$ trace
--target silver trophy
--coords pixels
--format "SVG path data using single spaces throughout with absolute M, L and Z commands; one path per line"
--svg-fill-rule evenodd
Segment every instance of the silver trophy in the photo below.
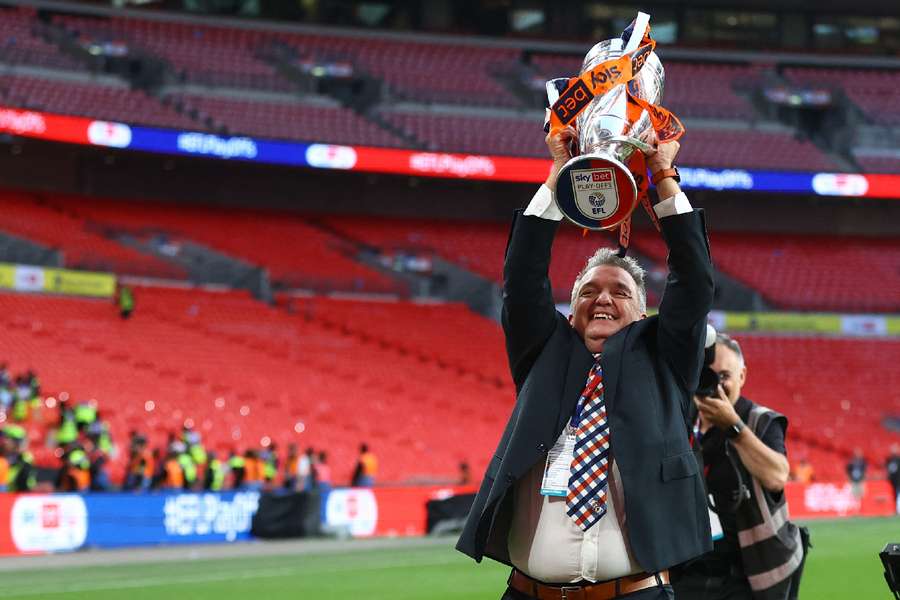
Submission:
M 635 118 L 635 106 L 629 111 L 628 93 L 653 105 L 659 104 L 662 98 L 664 83 L 664 68 L 655 52 L 649 52 L 640 69 L 629 82 L 616 85 L 605 93 L 594 97 L 575 119 L 578 155 L 565 164 L 559 175 L 556 194 L 557 204 L 565 216 L 578 226 L 594 230 L 615 228 L 628 218 L 638 203 L 638 187 L 627 165 L 635 152 L 651 150 L 656 143 L 656 134 L 647 111 L 642 109 Z M 649 22 L 649 15 L 639 13 L 628 40 L 617 38 L 598 42 L 585 56 L 581 72 L 588 72 L 604 62 L 632 53 L 638 48 Z M 558 80 L 547 81 L 548 98 L 552 106 L 561 92 Z

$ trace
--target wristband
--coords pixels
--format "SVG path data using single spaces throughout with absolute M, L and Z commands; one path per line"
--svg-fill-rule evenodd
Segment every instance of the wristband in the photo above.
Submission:
M 680 182 L 680 175 L 676 166 L 666 169 L 662 169 L 652 174 L 652 183 L 657 186 L 663 179 L 671 177 L 677 182 Z

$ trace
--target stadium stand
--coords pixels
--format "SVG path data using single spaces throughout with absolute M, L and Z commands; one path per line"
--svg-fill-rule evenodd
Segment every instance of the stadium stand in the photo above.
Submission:
M 37 26 L 36 9 L 29 7 L 0 7 L 0 49 L 2 49 L 2 62 L 14 65 L 24 65 L 63 70 L 83 70 L 84 66 L 80 61 L 63 53 L 53 44 L 40 37 Z
M 325 220 L 330 227 L 357 241 L 386 250 L 407 250 L 437 254 L 497 283 L 502 283 L 503 258 L 508 235 L 508 223 L 389 219 L 357 219 L 344 217 Z M 557 301 L 569 302 L 572 282 L 587 258 L 600 245 L 615 245 L 613 238 L 606 233 L 592 233 L 585 237 L 579 229 L 563 225 L 560 229 L 554 245 L 554 261 L 551 267 L 551 282 Z
M 356 249 L 338 238 L 311 225 L 302 218 L 288 213 L 243 209 L 216 212 L 207 207 L 180 206 L 176 211 L 171 205 L 148 203 L 129 203 L 129 210 L 122 210 L 122 201 L 60 196 L 47 201 L 60 210 L 71 211 L 80 217 L 101 226 L 138 235 L 164 233 L 171 241 L 190 240 L 267 269 L 274 285 L 280 288 L 300 288 L 312 290 L 338 290 L 371 293 L 405 293 L 405 287 L 391 278 L 348 257 Z
M 441 256 L 492 281 L 500 282 L 508 223 L 307 216 L 245 208 L 223 209 L 1 192 L 2 230 L 63 251 L 66 266 L 165 279 L 187 279 L 181 267 L 116 242 L 117 234 L 195 242 L 268 269 L 277 289 L 305 291 L 278 295 L 279 306 L 265 306 L 244 292 L 138 286 L 135 316 L 123 321 L 109 302 L 0 293 L 0 323 L 13 370 L 37 369 L 48 393 L 99 401 L 121 450 L 131 429 L 145 430 L 156 447 L 188 420 L 195 423 L 212 449 L 257 446 L 263 438 L 327 448 L 347 480 L 359 440 L 369 440 L 384 457 L 383 481 L 453 477 L 462 458 L 481 473 L 513 398 L 498 326 L 459 305 L 329 298 L 307 292 L 405 293 L 403 284 L 354 260 L 359 245 Z M 165 62 L 177 80 L 157 97 L 109 81 L 73 81 L 59 70 L 88 78 L 84 65 L 49 41 L 35 10 L 1 8 L 0 13 L 0 62 L 58 71 L 4 75 L 0 87 L 3 104 L 164 127 L 288 139 L 394 147 L 421 146 L 430 150 L 546 157 L 539 117 L 515 83 L 577 73 L 580 58 L 536 53 L 523 62 L 522 49 L 387 37 L 302 34 L 124 18 L 96 18 L 54 14 L 49 22 L 83 46 L 107 42 Z M 900 413 L 900 344 L 896 340 L 750 335 L 740 337 L 752 369 L 747 396 L 790 415 L 792 448 L 810 457 L 821 479 L 844 481 L 843 462 L 855 446 L 864 446 L 872 464 L 879 464 L 895 435 L 881 425 L 882 418 Z M 776 308 L 900 313 L 900 248 L 894 239 L 713 232 L 712 243 L 716 267 L 759 292 Z M 692 122 L 679 161 L 690 166 L 777 170 L 842 171 L 844 167 L 817 146 L 762 118 L 744 93 L 771 65 L 672 62 L 667 60 L 666 106 Z M 900 125 L 895 72 L 789 67 L 781 73 L 790 82 L 838 87 L 877 125 Z M 320 95 L 297 96 L 302 86 L 278 67 L 339 63 L 383 86 L 373 114 Z M 587 236 L 564 224 L 556 241 L 551 278 L 557 301 L 567 303 L 574 276 L 597 245 L 616 245 L 609 234 Z M 53 465 L 54 449 L 46 444 L 54 412 L 50 405 L 29 434 L 41 464 Z M 657 262 L 652 273 L 662 277 L 666 250 L 657 235 L 635 235 L 634 247 Z M 900 161 L 888 153 L 853 153 L 865 170 L 900 173 Z M 114 480 L 122 478 L 124 451 L 114 460 Z M 409 415 L 397 427 L 384 427 L 397 414 Z M 458 447 L 461 435 L 472 441 L 464 451 Z
M 25 108 L 63 114 L 75 114 L 101 119 L 192 130 L 205 130 L 204 125 L 141 91 L 131 90 L 127 87 L 59 80 L 19 75 L 4 76 L 0 84 L 0 91 L 5 101 Z
M 170 63 L 179 75 L 189 82 L 206 85 L 279 91 L 292 91 L 293 85 L 279 75 L 274 67 L 257 58 L 256 54 L 272 37 L 265 32 L 223 27 L 201 26 L 136 19 L 118 18 L 102 19 L 69 15 L 55 15 L 53 22 L 63 27 L 83 44 L 100 41 L 124 41 L 133 50 L 162 58 Z
M 791 133 L 751 130 L 727 130 L 715 131 L 699 129 L 690 129 L 686 135 L 690 135 L 690 143 L 685 143 L 684 148 L 679 157 L 683 164 L 721 168 L 736 167 L 749 169 L 826 171 L 831 172 L 844 170 L 823 152 L 810 142 L 797 140 Z
M 900 310 L 900 277 L 895 268 L 900 260 L 900 249 L 895 240 L 858 237 L 843 237 L 838 244 L 828 236 L 713 233 L 711 239 L 718 269 L 757 290 L 775 305 L 784 309 L 893 312 Z M 328 220 L 330 226 L 352 238 L 383 249 L 433 252 L 495 281 L 502 281 L 502 258 L 507 236 L 506 225 L 501 223 L 468 222 L 464 224 L 431 220 L 340 219 Z M 577 229 L 564 225 L 560 230 L 555 243 L 551 279 L 557 300 L 566 302 L 574 278 L 589 254 L 599 245 L 615 246 L 615 240 L 605 234 L 590 234 L 586 239 Z M 656 234 L 634 235 L 634 247 L 661 265 L 665 266 L 666 250 L 663 242 Z
M 350 258 L 359 243 L 389 252 L 399 251 L 438 255 L 497 283 L 502 282 L 502 258 L 507 236 L 507 223 L 343 217 L 323 219 L 324 229 L 314 226 L 307 216 L 248 210 L 211 214 L 206 207 L 182 207 L 176 212 L 165 204 L 131 203 L 127 212 L 114 200 L 44 196 L 40 205 L 31 195 L 9 192 L 2 196 L 2 203 L 21 212 L 21 220 L 9 220 L 5 230 L 66 251 L 66 264 L 133 274 L 182 278 L 184 272 L 151 256 L 141 254 L 86 229 L 87 225 L 141 236 L 162 231 L 174 241 L 191 240 L 267 268 L 277 288 L 332 289 L 376 293 L 406 293 L 402 284 Z M 900 259 L 896 242 L 886 238 L 845 237 L 838 243 L 826 236 L 713 232 L 711 241 L 715 249 L 717 268 L 759 292 L 775 306 L 784 309 L 865 312 L 895 312 L 900 310 L 900 279 L 894 267 Z M 557 300 L 566 302 L 572 284 L 586 257 L 600 245 L 616 245 L 611 235 L 591 233 L 586 238 L 578 229 L 564 225 L 557 236 L 551 278 Z M 655 234 L 634 236 L 634 247 L 660 265 L 665 265 L 665 246 Z M 65 230 L 77 230 L 78 236 L 66 235 Z M 25 215 L 43 215 L 40 220 Z
M 3 86 L 7 102 L 20 106 L 174 128 L 217 131 L 264 137 L 394 147 L 421 145 L 435 151 L 531 156 L 545 156 L 540 137 L 530 133 L 540 126 L 540 117 L 522 114 L 527 104 L 508 87 L 515 73 L 527 69 L 519 49 L 380 38 L 294 34 L 134 19 L 54 15 L 52 21 L 83 44 L 113 40 L 167 61 L 185 82 L 208 86 L 282 93 L 280 100 L 206 94 L 196 88 L 174 91 L 164 103 L 141 92 L 94 84 L 61 83 L 33 78 L 10 78 Z M 685 146 L 682 162 L 700 167 L 781 170 L 842 171 L 847 168 L 811 143 L 758 125 L 748 130 L 746 125 L 761 120 L 744 94 L 772 65 L 666 61 L 667 83 L 663 103 L 682 117 L 700 120 L 689 125 L 691 144 Z M 337 61 L 350 66 L 352 73 L 381 80 L 387 87 L 372 119 L 313 95 L 300 102 L 285 93 L 300 89 L 275 70 L 274 46 L 296 52 L 291 64 Z M 872 71 L 853 75 L 846 83 L 851 95 L 872 119 L 892 122 L 892 73 Z M 575 73 L 579 67 L 579 57 L 535 53 L 527 60 L 537 79 Z M 837 83 L 845 80 L 841 70 L 788 68 L 785 76 L 799 82 L 828 80 Z M 17 32 L 36 22 L 30 12 L 15 11 Z M 474 107 L 501 109 L 500 113 L 487 115 L 465 111 Z M 893 167 L 877 159 L 865 166 L 876 171 Z M 457 105 L 451 110 L 427 110 L 429 104 Z M 394 106 L 397 99 L 407 101 L 402 107 Z M 710 129 L 709 119 L 719 122 Z M 690 84 L 702 79 L 704 86 Z
M 172 99 L 189 103 L 225 126 L 230 133 L 252 135 L 271 138 L 285 138 L 299 140 L 392 147 L 408 146 L 408 143 L 351 110 L 340 106 L 335 103 L 265 102 L 220 97 L 183 94 Z
M 832 236 L 795 234 L 785 235 L 754 233 L 712 233 L 710 241 L 717 268 L 758 291 L 776 307 L 784 309 L 863 312 L 900 312 L 900 273 L 896 269 L 900 262 L 900 248 L 896 239 L 853 236 L 838 238 Z M 666 249 L 661 239 L 651 236 L 636 236 L 634 244 L 641 251 L 657 260 L 665 259 Z
M 91 270 L 111 271 L 115 273 L 171 279 L 183 279 L 187 276 L 183 269 L 150 255 L 143 254 L 105 237 L 96 231 L 89 229 L 85 220 L 66 211 L 50 206 L 35 195 L 11 191 L 0 191 L 0 202 L 4 215 L 0 229 L 62 251 L 67 267 Z
M 891 443 L 897 441 L 897 434 L 882 427 L 882 419 L 900 411 L 900 370 L 897 366 L 900 358 L 900 340 L 856 340 L 816 337 L 776 337 L 747 335 L 738 336 L 750 371 L 745 393 L 749 398 L 783 412 L 790 420 L 790 439 L 796 439 L 816 451 L 810 457 L 821 479 L 844 480 L 843 466 L 855 446 L 863 448 L 872 466 L 881 466 Z M 842 456 L 837 461 L 834 452 Z
M 868 119 L 877 124 L 892 126 L 900 125 L 900 93 L 897 88 L 900 84 L 900 73 L 893 71 L 827 68 L 789 67 L 784 69 L 784 76 L 797 83 L 822 85 L 841 90 L 861 109 Z
M 544 118 L 536 111 L 530 118 L 518 115 L 483 117 L 455 114 L 450 115 L 423 111 L 412 112 L 386 111 L 379 113 L 390 122 L 408 134 L 424 142 L 429 150 L 451 152 L 545 157 L 546 146 L 540 133 Z
M 404 99 L 427 103 L 519 107 L 521 103 L 491 72 L 496 69 L 508 69 L 516 62 L 519 50 L 452 43 L 441 44 L 387 39 L 307 35 L 286 35 L 282 39 L 305 56 L 321 58 L 348 60 L 365 73 L 383 80 L 389 87 L 392 94 Z
M 326 324 L 339 328 L 365 340 L 370 338 L 387 347 L 454 369 L 463 376 L 476 375 L 500 388 L 506 388 L 508 379 L 507 368 L 497 324 L 476 315 L 463 305 L 452 303 L 421 304 L 389 302 L 369 303 L 365 309 L 366 318 L 363 322 L 357 318 L 360 311 L 358 303 L 323 298 L 313 301 L 316 318 Z
M 882 156 L 858 152 L 854 152 L 854 157 L 857 162 L 865 172 L 895 174 L 900 174 L 900 157 L 896 156 Z
M 68 393 L 73 399 L 97 399 L 121 449 L 128 430 L 146 431 L 153 446 L 164 443 L 168 432 L 179 430 L 186 419 L 194 422 L 211 449 L 250 446 L 267 436 L 282 445 L 292 440 L 330 449 L 334 463 L 350 469 L 358 439 L 370 439 L 390 461 L 384 461 L 383 481 L 398 481 L 418 476 L 451 476 L 460 458 L 477 462 L 488 456 L 513 393 L 507 377 L 499 327 L 457 305 L 421 305 L 307 297 L 282 299 L 288 310 L 264 306 L 243 293 L 138 287 L 138 308 L 131 320 L 122 321 L 107 302 L 0 293 L 0 325 L 15 352 L 10 367 L 38 369 L 47 394 Z M 740 337 L 752 373 L 746 391 L 750 398 L 789 414 L 798 448 L 809 455 L 821 479 L 842 480 L 843 459 L 857 446 L 865 448 L 872 464 L 879 465 L 895 435 L 881 427 L 881 418 L 900 409 L 900 371 L 896 367 L 900 344 L 896 341 L 747 335 Z M 387 431 L 383 419 L 398 414 L 409 415 L 405 422 Z M 457 443 L 463 425 L 471 442 L 464 452 Z M 45 439 L 52 418 L 46 416 L 35 439 Z M 52 463 L 52 451 L 41 450 L 38 458 Z M 857 373 L 853 387 L 847 387 L 847 372 Z M 121 455 L 112 473 L 121 476 Z
M 9 362 L 13 371 L 30 367 L 39 370 L 47 395 L 65 391 L 75 400 L 95 398 L 111 426 L 114 441 L 121 449 L 131 428 L 147 432 L 152 445 L 162 445 L 170 431 L 179 431 L 185 419 L 193 419 L 209 448 L 248 447 L 267 436 L 283 445 L 290 441 L 327 448 L 343 479 L 348 479 L 359 440 L 366 439 L 392 459 L 384 462 L 382 479 L 397 482 L 414 477 L 452 476 L 460 459 L 468 459 L 475 469 L 482 469 L 512 396 L 511 385 L 485 382 L 483 377 L 389 343 L 345 329 L 332 318 L 363 324 L 377 319 L 380 303 L 355 301 L 346 312 L 321 298 L 296 299 L 292 304 L 293 313 L 259 304 L 242 293 L 150 288 L 136 288 L 138 307 L 131 319 L 123 322 L 108 302 L 0 293 L 1 321 L 5 337 L 16 352 Z M 499 365 L 503 360 L 499 333 L 492 344 L 465 347 L 470 360 Z M 430 339 L 412 340 L 413 346 L 432 351 L 446 340 L 436 334 Z M 482 319 L 451 307 L 456 323 L 470 326 Z M 463 451 L 456 443 L 463 427 L 474 442 Z M 383 425 L 389 414 L 408 416 L 388 429 Z M 484 322 L 476 325 L 484 332 L 497 326 Z M 399 305 L 395 313 L 413 305 Z

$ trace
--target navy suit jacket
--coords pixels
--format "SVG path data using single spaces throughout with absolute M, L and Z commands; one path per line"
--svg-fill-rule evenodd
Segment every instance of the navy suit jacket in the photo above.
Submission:
M 704 484 L 687 439 L 686 414 L 702 368 L 706 318 L 713 300 L 713 276 L 703 210 L 661 218 L 662 234 L 669 248 L 669 275 L 658 315 L 632 323 L 605 341 L 601 360 L 612 454 L 617 464 L 624 493 L 627 537 L 635 559 L 647 572 L 659 571 L 712 550 Z M 542 462 L 572 415 L 594 359 L 582 340 L 555 306 L 549 283 L 550 250 L 559 223 L 516 212 L 506 252 L 502 318 L 509 362 L 517 393 L 516 403 L 481 485 L 456 548 L 480 562 L 484 555 L 510 565 L 508 542 L 515 483 L 537 463 Z

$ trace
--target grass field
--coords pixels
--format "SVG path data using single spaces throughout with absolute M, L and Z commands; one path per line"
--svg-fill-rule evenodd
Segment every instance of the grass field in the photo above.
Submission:
M 508 571 L 490 560 L 477 565 L 452 549 L 452 539 L 431 543 L 403 542 L 392 548 L 375 547 L 367 542 L 354 543 L 340 552 L 337 545 L 328 550 L 263 557 L 249 550 L 244 557 L 212 560 L 202 559 L 129 564 L 128 550 L 114 555 L 126 564 L 113 564 L 112 554 L 98 557 L 107 565 L 53 567 L 53 558 L 40 558 L 41 563 L 0 573 L 0 599 L 36 598 L 110 600 L 188 599 L 193 600 L 284 600 L 328 599 L 393 600 L 418 599 L 451 600 L 498 599 Z M 802 600 L 865 600 L 890 598 L 877 554 L 887 541 L 900 541 L 900 518 L 811 522 L 814 547 L 808 561 L 801 591 Z

